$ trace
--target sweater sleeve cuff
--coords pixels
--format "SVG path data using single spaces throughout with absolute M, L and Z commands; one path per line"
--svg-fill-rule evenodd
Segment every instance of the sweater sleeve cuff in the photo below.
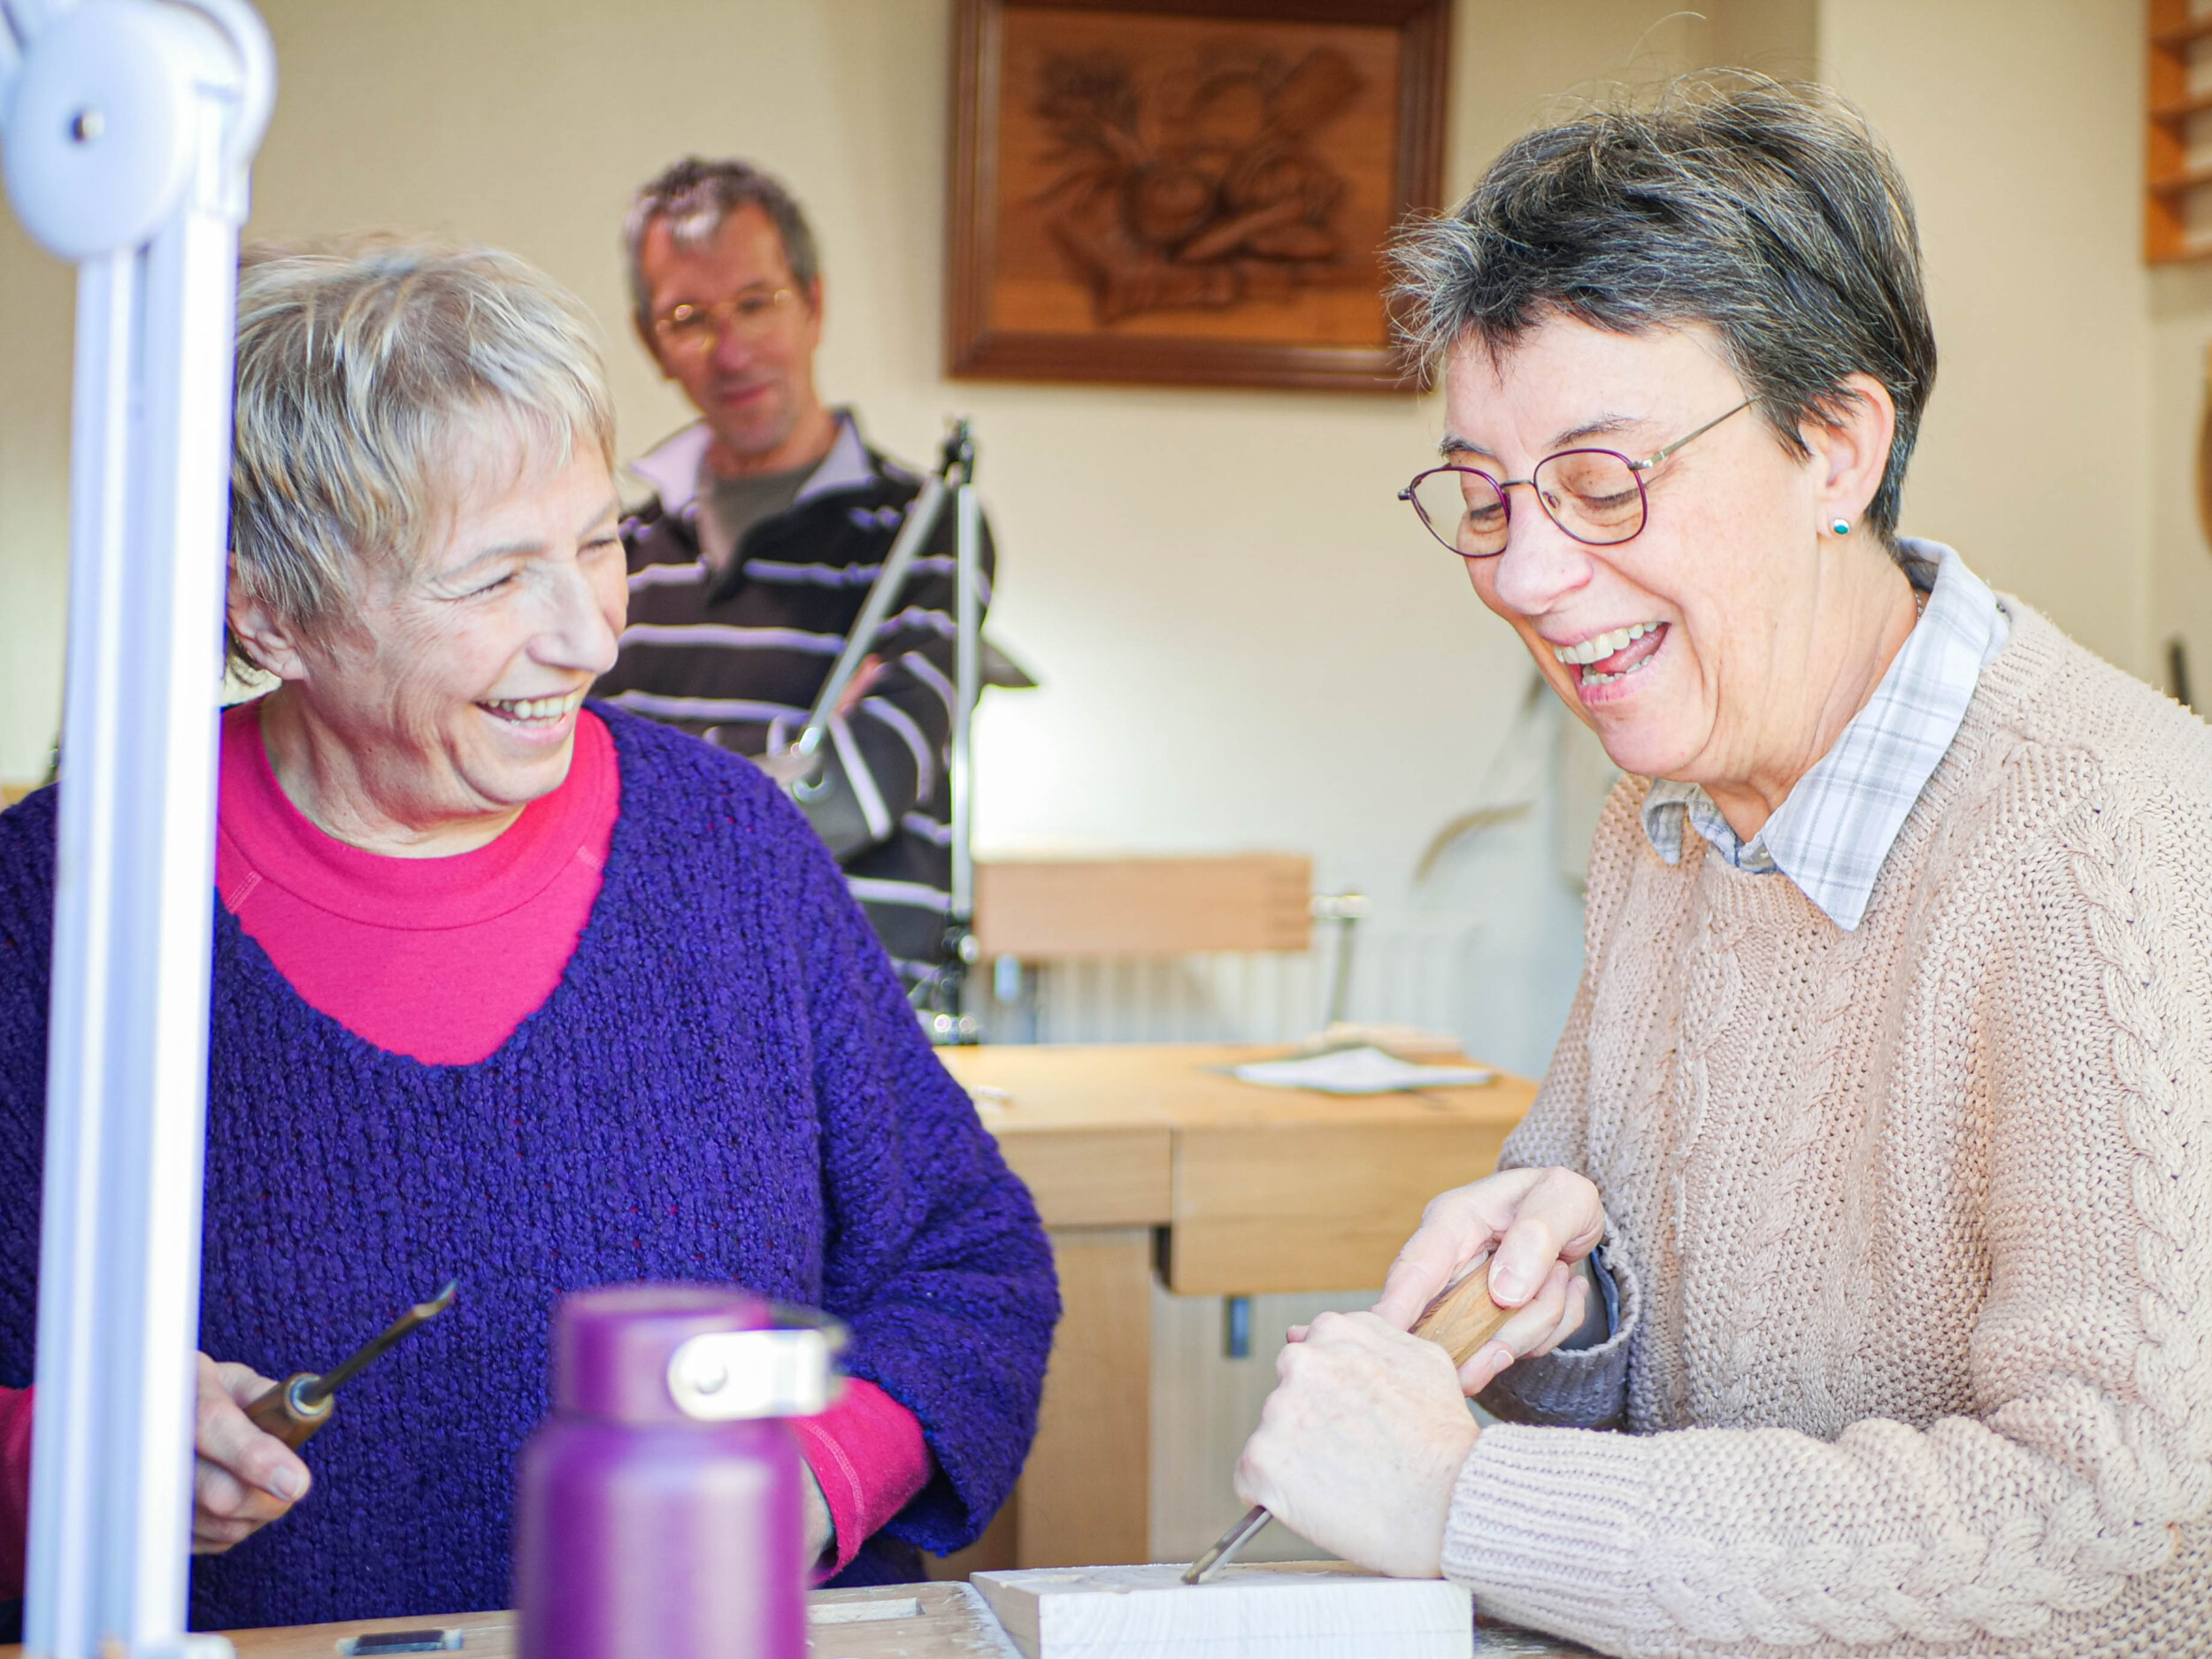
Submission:
M 1640 1650 L 1652 1633 L 1634 1613 L 1640 1599 L 1630 1564 L 1640 1558 L 1655 1524 L 1642 1441 L 1633 1437 L 1576 1429 L 1501 1425 L 1484 1431 L 1457 1478 L 1441 1555 L 1444 1577 L 1470 1586 L 1484 1611 L 1505 1620 L 1572 1637 L 1610 1652 Z
M 1605 1262 L 1617 1296 L 1617 1312 L 1611 1334 L 1605 1340 L 1578 1350 L 1556 1349 L 1541 1356 L 1519 1360 L 1508 1367 L 1479 1395 L 1479 1404 L 1504 1423 L 1598 1429 L 1618 1427 L 1625 1415 L 1629 1349 L 1641 1320 L 1640 1283 L 1631 1261 L 1618 1249 L 1607 1248 Z
M 21 1595 L 25 1585 L 35 1391 L 0 1388 L 0 1601 Z
M 838 1402 L 819 1416 L 789 1420 L 802 1452 L 822 1490 L 833 1525 L 834 1561 L 817 1574 L 827 1578 L 849 1567 L 868 1538 L 883 1526 L 926 1485 L 931 1474 L 931 1455 L 918 1417 L 887 1392 L 864 1379 L 847 1379 Z

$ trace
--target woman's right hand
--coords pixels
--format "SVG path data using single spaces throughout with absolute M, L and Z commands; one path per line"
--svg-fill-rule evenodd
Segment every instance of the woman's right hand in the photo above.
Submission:
M 288 1445 L 255 1426 L 244 1409 L 275 1384 L 242 1363 L 216 1363 L 203 1352 L 197 1357 L 197 1394 L 192 1550 L 196 1554 L 220 1553 L 280 1517 L 309 1489 L 308 1468 Z
M 1605 1219 L 1599 1193 L 1589 1179 L 1570 1169 L 1555 1168 L 1506 1171 L 1441 1194 L 1426 1205 L 1421 1224 L 1391 1266 L 1373 1313 L 1401 1329 L 1409 1329 L 1437 1295 L 1488 1256 L 1490 1295 L 1500 1306 L 1517 1310 L 1513 1317 L 1460 1368 L 1461 1386 L 1471 1397 L 1486 1386 L 1516 1359 L 1546 1353 L 1581 1327 L 1592 1286 L 1578 1267 L 1604 1236 Z

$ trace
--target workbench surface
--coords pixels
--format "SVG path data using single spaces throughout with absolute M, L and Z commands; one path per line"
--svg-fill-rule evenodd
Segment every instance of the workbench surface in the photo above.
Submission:
M 974 1592 L 964 1583 L 939 1583 L 816 1592 L 810 1598 L 810 1652 L 822 1659 L 1019 1659 L 1015 1648 Z M 463 1659 L 514 1659 L 514 1615 L 504 1611 L 443 1617 L 378 1620 L 232 1633 L 239 1659 L 337 1659 L 345 1639 L 366 1632 L 422 1629 L 459 1630 L 464 1633 Z M 1475 1651 L 1479 1659 L 1569 1659 L 1589 1653 L 1585 1647 L 1486 1622 L 1479 1623 Z M 21 1648 L 0 1647 L 0 1659 L 21 1659 Z

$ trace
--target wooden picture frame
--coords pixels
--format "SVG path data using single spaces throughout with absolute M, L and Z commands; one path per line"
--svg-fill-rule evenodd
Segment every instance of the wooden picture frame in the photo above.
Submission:
M 1407 213 L 1437 208 L 1444 140 L 1449 0 L 958 0 L 953 82 L 947 338 L 948 373 L 956 378 L 1133 382 L 1376 391 L 1407 389 L 1410 369 L 1393 339 L 1383 289 L 1382 246 Z

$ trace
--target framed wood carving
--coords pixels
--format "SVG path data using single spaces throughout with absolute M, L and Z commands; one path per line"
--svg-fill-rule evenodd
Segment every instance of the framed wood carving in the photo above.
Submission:
M 1436 208 L 1443 140 L 1448 0 L 959 0 L 954 73 L 948 337 L 949 373 L 960 377 L 1394 390 L 1409 384 L 1384 301 L 1383 248 L 1406 213 Z

